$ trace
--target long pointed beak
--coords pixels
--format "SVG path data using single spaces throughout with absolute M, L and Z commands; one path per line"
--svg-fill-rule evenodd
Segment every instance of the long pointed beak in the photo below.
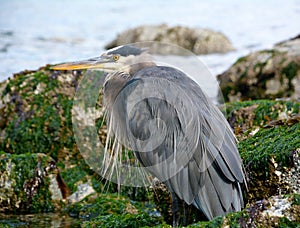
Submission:
M 111 60 L 100 57 L 95 57 L 97 58 L 92 58 L 87 60 L 79 61 L 72 62 L 55 65 L 51 67 L 51 69 L 56 70 L 74 70 L 93 69 L 110 69 L 111 67 L 109 63 L 111 62 L 109 61 Z

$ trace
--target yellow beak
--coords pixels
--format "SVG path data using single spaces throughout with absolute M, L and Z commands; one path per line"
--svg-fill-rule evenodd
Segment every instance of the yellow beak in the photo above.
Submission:
M 110 69 L 111 67 L 109 63 L 111 62 L 110 59 L 108 59 L 100 57 L 95 57 L 97 58 L 87 59 L 89 60 L 78 61 L 60 64 L 52 66 L 51 69 L 56 70 L 74 70 L 93 69 L 102 69 Z

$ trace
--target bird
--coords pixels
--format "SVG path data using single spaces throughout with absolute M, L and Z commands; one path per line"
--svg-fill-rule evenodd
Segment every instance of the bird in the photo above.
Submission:
M 109 122 L 115 137 L 122 143 L 128 145 L 134 152 L 135 156 L 141 165 L 153 176 L 165 184 L 171 195 L 172 201 L 173 227 L 180 226 L 180 207 L 178 203 L 181 199 L 185 204 L 194 206 L 205 215 L 208 220 L 212 220 L 215 216 L 223 216 L 230 212 L 240 211 L 244 206 L 242 185 L 247 185 L 242 161 L 237 148 L 237 141 L 231 128 L 223 114 L 214 103 L 210 100 L 197 83 L 181 70 L 174 67 L 156 64 L 148 50 L 130 44 L 116 47 L 106 51 L 99 57 L 78 61 L 53 65 L 52 70 L 68 70 L 99 69 L 107 73 L 103 86 L 104 102 Z

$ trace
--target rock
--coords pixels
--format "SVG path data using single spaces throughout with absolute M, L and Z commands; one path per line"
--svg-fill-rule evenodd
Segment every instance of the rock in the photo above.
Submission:
M 92 194 L 96 193 L 92 186 L 87 183 L 83 183 L 85 184 L 81 184 L 77 187 L 77 191 L 70 196 L 69 195 L 68 199 L 70 203 L 75 203 L 80 201 L 86 197 Z
M 44 154 L 31 154 L 13 155 L 5 153 L 0 153 L 0 212 L 19 212 L 35 213 L 40 212 L 51 212 L 60 207 L 62 200 L 66 198 L 69 194 L 68 188 L 60 177 L 59 171 L 54 160 L 50 157 Z
M 150 195 L 144 190 L 127 187 L 120 188 L 115 184 L 101 182 L 100 177 L 84 161 L 77 147 L 72 126 L 72 119 L 77 120 L 89 116 L 94 118 L 99 127 L 97 133 L 103 144 L 106 140 L 105 121 L 103 125 L 101 90 L 94 91 L 88 90 L 86 96 L 90 96 L 95 92 L 99 97 L 94 111 L 88 109 L 83 112 L 72 108 L 75 92 L 81 84 L 82 72 L 74 71 L 59 72 L 50 70 L 46 67 L 34 72 L 23 72 L 0 84 L 0 107 L 1 125 L 0 150 L 4 151 L 0 160 L 0 194 L 1 210 L 31 212 L 52 211 L 56 207 L 54 202 L 60 202 L 70 194 L 81 192 L 82 188 L 88 190 L 86 195 L 80 196 L 81 201 L 68 205 L 66 210 L 71 216 L 84 220 L 90 220 L 84 225 L 88 226 L 117 226 L 117 224 L 132 226 L 146 225 L 150 226 L 158 224 L 164 226 L 171 222 L 170 209 L 170 196 L 163 185 L 157 184 Z M 212 227 L 223 225 L 230 226 L 237 226 L 245 224 L 261 224 L 264 218 L 261 212 L 265 206 L 257 206 L 256 202 L 266 200 L 273 203 L 272 197 L 284 194 L 293 194 L 294 199 L 298 202 L 298 207 L 294 201 L 289 209 L 290 215 L 286 214 L 279 220 L 272 216 L 272 221 L 290 223 L 299 222 L 299 195 L 300 109 L 300 103 L 292 100 L 261 100 L 230 103 L 225 106 L 221 107 L 239 140 L 238 146 L 249 180 L 249 191 L 245 193 L 247 205 L 252 205 L 241 212 L 231 213 L 225 217 L 220 217 L 208 222 L 201 222 Z M 101 82 L 91 79 L 90 75 L 84 79 L 94 85 Z M 70 192 L 61 190 L 62 182 L 66 183 Z M 13 171 L 18 172 L 20 180 L 10 176 Z M 57 167 L 49 165 L 53 163 L 53 157 L 60 169 L 59 176 Z M 165 218 L 164 222 L 158 215 L 158 209 Z M 88 119 L 84 126 L 89 126 L 93 123 Z M 148 207 L 154 203 L 158 204 L 157 208 Z M 195 216 L 191 222 L 197 221 Z M 136 223 L 142 219 L 141 225 Z M 86 129 L 81 134 L 88 133 Z M 114 194 L 118 192 L 120 197 Z M 198 209 L 195 213 L 199 215 Z
M 55 72 L 43 68 L 37 71 L 32 71 L 22 72 L 5 81 L 0 84 L 0 114 L 1 126 L 0 149 L 8 153 L 21 154 L 30 152 L 33 153 L 43 153 L 48 155 L 58 162 L 62 161 L 68 167 L 70 162 L 78 157 L 79 152 L 76 146 L 72 128 L 71 110 L 75 93 L 75 88 L 81 75 L 68 72 Z
M 296 194 L 293 194 L 287 197 L 279 196 L 270 197 L 270 198 L 266 200 L 262 200 L 252 203 L 245 209 L 240 212 L 230 213 L 223 217 L 218 217 L 208 222 L 199 222 L 187 227 L 246 227 L 298 227 L 300 223 L 300 215 L 299 217 L 300 207 L 299 201 L 300 199 L 300 195 Z
M 155 41 L 165 43 L 169 43 L 177 45 L 190 51 L 197 55 L 203 54 L 218 53 L 225 53 L 234 50 L 233 46 L 228 39 L 224 34 L 207 29 L 192 28 L 180 26 L 170 27 L 164 24 L 160 25 L 154 26 L 146 26 L 146 25 L 127 30 L 118 35 L 117 38 L 105 46 L 106 50 L 120 45 L 138 42 L 147 41 Z M 173 53 L 170 47 L 158 46 L 154 53 L 165 54 L 175 54 L 180 55 L 180 53 Z
M 249 179 L 249 190 L 247 194 L 248 201 L 255 201 L 275 195 L 282 194 L 296 193 L 300 194 L 297 178 L 299 178 L 299 165 L 298 165 L 300 142 L 298 135 L 300 134 L 300 119 L 294 118 L 300 114 L 300 103 L 291 101 L 276 101 L 261 100 L 254 101 L 231 103 L 226 106 L 227 119 L 234 130 L 239 140 L 238 147 L 240 153 Z
M 221 92 L 220 97 L 222 95 L 226 101 L 233 101 L 255 99 L 270 99 L 288 97 L 299 99 L 300 97 L 300 37 L 296 37 L 290 40 L 282 42 L 274 46 L 274 48 L 270 50 L 264 50 L 255 52 L 240 58 L 225 72 L 217 76 L 220 83 Z
M 141 202 L 137 202 L 131 201 L 126 197 L 116 194 L 103 193 L 101 194 L 94 194 L 87 197 L 80 202 L 70 205 L 66 209 L 70 216 L 79 218 L 86 221 L 83 223 L 83 227 L 142 227 L 149 226 L 151 227 L 155 225 L 161 224 L 161 217 L 150 216 L 145 210 L 144 206 Z
M 279 217 L 283 217 L 285 212 L 291 207 L 291 202 L 289 202 L 288 198 L 284 198 L 281 196 L 274 196 L 271 198 L 273 202 L 272 202 L 270 207 L 266 210 L 263 211 L 263 214 L 266 216 L 272 216 Z M 290 217 L 289 219 L 291 219 L 292 216 L 288 216 Z

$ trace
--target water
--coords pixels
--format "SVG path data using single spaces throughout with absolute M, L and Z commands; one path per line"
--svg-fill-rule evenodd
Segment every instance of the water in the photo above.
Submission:
M 0 214 L 0 227 L 40 227 L 55 228 L 74 227 L 72 228 L 80 227 L 80 223 L 82 223 L 83 222 L 79 219 L 73 218 L 66 214 L 58 213 L 51 213 L 29 214 L 17 214 L 19 215 L 13 214 L 9 215 L 1 213 Z
M 256 0 L 235 0 L 231 1 L 219 0 L 206 1 L 178 0 L 153 1 L 127 0 L 102 1 L 94 0 L 66 0 L 62 1 L 44 0 L 39 1 L 33 0 L 20 1 L 16 0 L 0 0 L 0 82 L 16 73 L 26 69 L 33 70 L 48 63 L 52 64 L 61 62 L 81 59 L 99 55 L 104 49 L 105 44 L 112 40 L 116 35 L 126 29 L 143 24 L 158 24 L 165 23 L 169 25 L 183 25 L 193 27 L 208 28 L 222 32 L 228 36 L 237 50 L 227 54 L 214 54 L 199 57 L 209 68 L 213 75 L 220 73 L 228 68 L 238 57 L 259 49 L 270 48 L 277 42 L 293 37 L 299 33 L 300 9 L 300 0 L 268 0 L 264 1 Z

